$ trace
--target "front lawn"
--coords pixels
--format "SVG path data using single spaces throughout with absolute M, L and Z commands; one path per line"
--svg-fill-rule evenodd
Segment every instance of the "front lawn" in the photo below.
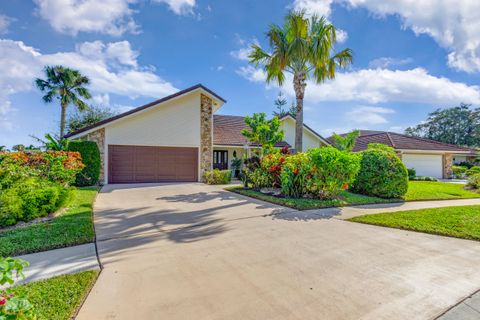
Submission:
M 352 205 L 384 203 L 397 202 L 402 200 L 396 199 L 385 199 L 360 195 L 345 191 L 341 191 L 339 199 L 331 200 L 325 200 L 301 198 L 283 198 L 265 194 L 251 189 L 246 189 L 240 186 L 227 187 L 226 190 L 268 202 L 300 210 L 316 209 L 320 208 L 337 207 Z
M 12 293 L 16 296 L 25 296 L 34 307 L 38 320 L 63 320 L 72 319 L 82 302 L 86 297 L 93 285 L 98 275 L 98 271 L 87 271 L 75 274 L 59 276 L 49 279 L 17 286 L 6 290 L 8 293 Z
M 405 197 L 405 201 L 430 200 L 459 199 L 476 198 L 480 197 L 479 193 L 464 189 L 464 184 L 446 183 L 442 182 L 422 181 L 410 181 L 408 191 Z
M 433 200 L 463 199 L 474 198 L 480 198 L 480 194 L 476 192 L 464 189 L 464 185 L 460 184 L 426 181 L 410 181 L 408 191 L 404 199 L 386 199 L 356 194 L 346 191 L 341 191 L 339 199 L 331 200 L 325 200 L 301 198 L 285 198 L 269 195 L 250 189 L 246 189 L 240 186 L 227 187 L 226 190 L 234 192 L 257 199 L 288 207 L 300 210 L 316 209 L 321 208 L 346 206 L 387 203 L 406 201 Z
M 7 231 L 0 232 L 0 257 L 13 256 L 42 251 L 92 242 L 94 238 L 94 233 L 92 217 L 92 207 L 97 191 L 97 187 L 90 187 L 86 188 L 79 188 L 74 191 L 73 199 L 67 211 L 62 215 L 47 222 L 34 224 Z
M 357 222 L 415 231 L 447 236 L 476 240 L 480 240 L 480 206 L 477 205 L 473 206 L 449 207 L 396 212 L 366 215 L 352 218 L 349 221 Z

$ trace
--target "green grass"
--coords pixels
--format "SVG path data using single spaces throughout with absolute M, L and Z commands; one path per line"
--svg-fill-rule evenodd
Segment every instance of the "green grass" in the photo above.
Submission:
M 80 273 L 60 276 L 49 279 L 22 285 L 16 286 L 7 290 L 17 296 L 23 296 L 27 298 L 34 307 L 38 320 L 62 320 L 71 319 L 90 290 L 94 283 L 98 275 L 98 271 L 87 271 Z
M 441 182 L 421 181 L 410 181 L 408 191 L 405 197 L 405 201 L 430 200 L 459 199 L 476 198 L 480 197 L 479 193 L 464 189 L 464 185 L 460 184 L 448 183 Z
M 476 205 L 474 206 L 448 207 L 442 208 L 426 209 L 407 211 L 366 215 L 352 218 L 349 221 L 357 222 L 415 231 L 467 239 L 480 240 L 480 206 Z
M 227 187 L 226 190 L 261 200 L 284 206 L 300 210 L 304 210 L 321 208 L 368 204 L 385 203 L 397 202 L 402 200 L 396 199 L 384 199 L 375 197 L 371 197 L 352 193 L 343 190 L 340 194 L 339 199 L 331 200 L 308 199 L 304 198 L 282 198 L 264 194 L 260 192 L 250 189 L 245 189 L 241 186 Z
M 331 200 L 308 199 L 302 198 L 298 199 L 290 198 L 282 198 L 264 194 L 260 192 L 250 189 L 246 189 L 240 186 L 227 187 L 226 190 L 234 192 L 257 199 L 288 207 L 300 210 L 304 210 L 321 208 L 360 205 L 398 202 L 405 201 L 434 200 L 462 199 L 475 198 L 480 198 L 480 194 L 476 192 L 464 189 L 464 185 L 458 184 L 440 182 L 424 181 L 410 181 L 408 192 L 403 199 L 386 199 L 362 195 L 344 191 L 340 193 L 339 199 Z
M 92 217 L 92 205 L 97 193 L 97 188 L 93 187 L 87 188 L 79 188 L 74 191 L 73 198 L 68 210 L 62 215 L 44 223 L 39 223 L 24 227 L 3 232 L 0 232 L 0 256 L 12 256 L 42 251 L 92 242 L 94 238 L 94 233 Z

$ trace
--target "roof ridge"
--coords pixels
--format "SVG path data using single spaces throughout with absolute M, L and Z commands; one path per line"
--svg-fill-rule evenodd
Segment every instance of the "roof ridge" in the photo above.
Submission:
M 391 144 L 394 149 L 396 147 L 395 144 L 392 139 L 390 135 L 390 132 L 387 131 L 386 133 L 387 137 Z

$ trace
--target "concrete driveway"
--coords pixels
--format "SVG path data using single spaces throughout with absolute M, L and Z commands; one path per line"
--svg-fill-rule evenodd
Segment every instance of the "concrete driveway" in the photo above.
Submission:
M 480 287 L 480 244 L 476 242 L 353 223 L 334 218 L 326 219 L 267 204 L 224 191 L 219 187 L 196 184 L 167 184 L 163 185 L 132 185 L 104 187 L 96 202 L 95 214 L 99 253 L 104 269 L 76 319 L 432 319 Z

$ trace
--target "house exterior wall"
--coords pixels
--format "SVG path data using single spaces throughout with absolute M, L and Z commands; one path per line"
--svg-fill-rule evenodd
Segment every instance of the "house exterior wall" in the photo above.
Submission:
M 242 147 L 235 147 L 225 146 L 227 147 L 219 146 L 214 146 L 213 148 L 214 152 L 216 150 L 224 150 L 228 151 L 228 169 L 231 169 L 231 162 L 234 157 L 233 154 L 235 150 L 236 154 L 237 158 L 242 159 L 244 158 L 244 155 L 246 150 Z
M 284 140 L 288 143 L 294 148 L 295 144 L 295 121 L 291 118 L 288 117 L 283 120 L 280 127 L 284 132 Z M 306 129 L 304 127 L 303 132 L 303 151 L 306 151 L 311 148 L 316 148 L 324 146 L 323 142 L 316 136 Z

